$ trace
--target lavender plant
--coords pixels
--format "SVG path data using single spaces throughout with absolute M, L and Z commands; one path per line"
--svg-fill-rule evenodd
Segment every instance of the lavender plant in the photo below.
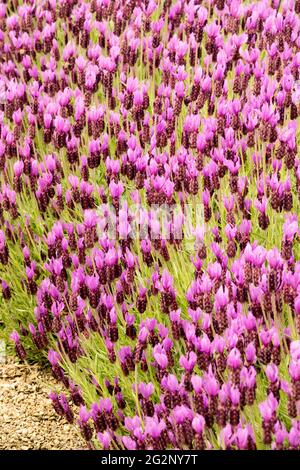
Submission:
M 300 276 L 298 215 L 300 196 L 299 124 L 300 0 L 266 0 L 243 2 L 239 0 L 91 0 L 10 0 L 0 5 L 0 220 L 1 332 L 22 360 L 47 360 L 55 377 L 65 385 L 65 393 L 50 392 L 54 410 L 72 424 L 75 420 L 70 401 L 79 407 L 78 426 L 91 449 L 300 449 Z

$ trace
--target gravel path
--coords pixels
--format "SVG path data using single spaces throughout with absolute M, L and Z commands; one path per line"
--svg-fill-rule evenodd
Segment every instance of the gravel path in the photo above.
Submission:
M 51 389 L 57 388 L 57 383 L 49 371 L 44 370 L 36 365 L 29 366 L 10 361 L 5 364 L 0 364 L 0 450 L 32 450 L 53 449 L 60 450 L 83 449 L 85 445 L 76 427 L 68 424 L 65 420 L 56 415 L 48 398 L 48 394 Z

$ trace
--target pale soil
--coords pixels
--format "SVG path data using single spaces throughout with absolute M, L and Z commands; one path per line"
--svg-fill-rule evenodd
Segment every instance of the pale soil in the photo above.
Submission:
M 85 444 L 78 431 L 77 426 L 68 424 L 65 419 L 57 416 L 48 397 L 49 392 L 58 388 L 58 384 L 48 370 L 43 369 L 36 365 L 27 365 L 18 363 L 15 359 L 8 359 L 8 363 L 0 364 L 0 450 L 32 450 L 45 449 L 58 450 L 85 449 Z

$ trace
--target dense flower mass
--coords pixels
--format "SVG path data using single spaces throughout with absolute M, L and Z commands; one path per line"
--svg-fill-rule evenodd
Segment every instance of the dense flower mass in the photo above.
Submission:
M 0 272 L 2 291 L 0 319 L 21 360 L 47 357 L 55 377 L 65 385 L 65 394 L 49 393 L 56 413 L 79 426 L 91 449 L 300 449 L 300 232 L 298 222 L 300 203 L 300 160 L 298 156 L 300 108 L 300 0 L 91 0 L 11 0 L 0 4 Z M 80 409 L 76 420 L 71 401 Z

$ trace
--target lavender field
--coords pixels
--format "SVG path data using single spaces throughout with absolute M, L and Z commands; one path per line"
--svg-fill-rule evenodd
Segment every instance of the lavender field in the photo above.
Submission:
M 131 450 L 203 449 L 244 450 L 300 450 L 300 154 L 300 0 L 91 0 L 0 0 L 0 217 L 0 337 L 9 352 L 29 364 L 47 364 L 60 386 L 48 396 L 60 420 L 77 426 L 90 449 Z

